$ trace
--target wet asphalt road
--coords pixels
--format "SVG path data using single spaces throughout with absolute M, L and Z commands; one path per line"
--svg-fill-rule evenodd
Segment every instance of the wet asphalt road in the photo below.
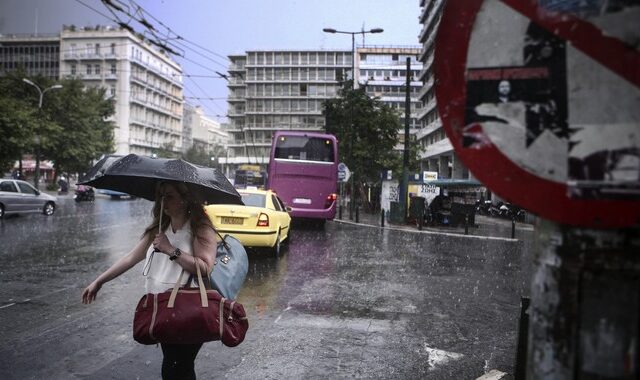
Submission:
M 322 231 L 305 226 L 294 229 L 287 251 L 278 259 L 263 252 L 250 252 L 250 271 L 239 297 L 247 312 L 251 326 L 244 344 L 230 350 L 217 342 L 205 344 L 198 357 L 196 367 L 199 378 L 267 379 L 296 378 L 384 378 L 473 379 L 492 369 L 513 373 L 520 296 L 528 295 L 531 269 L 530 232 L 519 241 L 418 233 L 331 222 Z M 96 303 L 86 306 L 80 303 L 81 291 L 89 282 L 135 244 L 149 219 L 151 202 L 98 198 L 95 203 L 75 203 L 69 198 L 62 198 L 56 214 L 49 218 L 37 214 L 0 219 L 0 379 L 160 379 L 161 348 L 138 345 L 131 337 L 133 310 L 143 292 L 142 265 L 104 286 Z

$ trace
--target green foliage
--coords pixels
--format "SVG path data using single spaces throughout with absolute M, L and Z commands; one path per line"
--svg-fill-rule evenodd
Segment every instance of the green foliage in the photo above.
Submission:
M 156 150 L 155 153 L 157 157 L 164 158 L 178 158 L 179 154 L 175 152 L 174 145 L 176 145 L 172 142 L 168 142 L 163 144 L 162 143 L 161 147 Z
M 183 159 L 189 162 L 200 165 L 205 166 L 211 166 L 211 158 L 205 149 L 205 148 L 200 145 L 192 145 L 186 152 L 183 156 Z
M 396 111 L 376 98 L 370 98 L 366 93 L 364 88 L 352 89 L 352 81 L 346 81 L 340 91 L 338 98 L 328 100 L 323 103 L 323 113 L 326 119 L 327 132 L 336 135 L 340 144 L 340 160 L 345 163 L 356 176 L 356 181 L 369 183 L 378 182 L 382 171 L 392 169 L 395 173 L 402 170 L 402 155 L 393 149 L 398 143 L 398 133 L 403 127 L 400 121 L 400 114 Z M 409 170 L 416 169 L 418 160 L 416 144 L 412 142 L 410 149 L 410 159 Z
M 91 161 L 98 158 L 103 154 L 113 152 L 113 124 L 106 120 L 115 113 L 112 100 L 105 99 L 105 89 L 85 88 L 82 81 L 75 79 L 64 80 L 58 83 L 64 87 L 45 91 L 43 96 L 42 109 L 38 109 L 40 96 L 36 89 L 22 80 L 27 77 L 23 72 L 14 72 L 0 78 L 0 164 L 17 160 L 22 154 L 35 152 L 36 143 L 39 146 L 42 158 L 53 161 L 57 172 L 81 172 L 91 165 Z M 43 90 L 57 83 L 43 77 L 28 78 Z
M 114 152 L 113 124 L 106 119 L 114 114 L 114 105 L 112 100 L 105 98 L 105 89 L 91 87 L 85 88 L 83 83 L 78 80 L 65 80 L 61 82 L 63 88 L 52 93 L 50 98 L 43 106 L 51 126 L 47 128 L 46 140 L 42 141 L 44 155 L 53 161 L 57 172 L 82 172 L 91 166 L 91 162 L 104 154 Z
M 9 75 L 0 78 L 0 169 L 7 172 L 13 165 L 14 161 L 18 160 L 22 153 L 33 153 L 34 142 L 33 130 L 38 120 L 37 109 L 33 108 L 27 101 L 24 90 L 26 85 L 21 78 L 14 75 Z
M 186 152 L 183 156 L 183 159 L 189 162 L 200 165 L 209 167 L 214 166 L 219 162 L 219 158 L 223 155 L 224 151 L 223 147 L 219 145 L 214 145 L 212 149 L 208 152 L 202 145 L 192 145 Z

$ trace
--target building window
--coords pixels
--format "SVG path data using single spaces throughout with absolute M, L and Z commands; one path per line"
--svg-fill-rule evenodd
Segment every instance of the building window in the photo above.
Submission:
M 115 43 L 111 43 L 110 48 L 111 46 L 111 51 L 110 49 L 111 54 L 114 54 L 115 56 L 115 47 L 116 47 Z
M 96 43 L 94 47 L 94 53 L 97 55 L 101 54 L 100 53 L 100 44 L 98 43 Z
M 114 74 L 115 76 L 116 72 L 116 65 L 117 64 L 113 63 L 112 62 L 110 70 L 111 74 Z
M 70 71 L 71 75 L 76 75 L 76 65 L 74 64 L 73 63 L 70 67 Z
M 87 75 L 91 75 L 92 73 L 92 69 L 91 65 L 86 65 L 86 73 Z
M 94 66 L 94 70 L 95 74 L 100 74 L 101 69 L 99 64 L 97 64 Z

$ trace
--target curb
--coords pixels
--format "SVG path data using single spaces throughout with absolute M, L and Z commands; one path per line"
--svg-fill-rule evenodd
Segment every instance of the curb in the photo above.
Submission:
M 447 232 L 443 232 L 424 230 L 418 230 L 399 227 L 389 226 L 381 227 L 379 226 L 361 223 L 355 223 L 355 222 L 337 219 L 333 219 L 333 222 L 365 227 L 392 230 L 399 231 L 422 234 L 439 235 L 444 236 L 448 236 L 481 240 L 490 240 L 510 242 L 518 242 L 519 239 L 486 236 L 468 235 L 458 234 Z

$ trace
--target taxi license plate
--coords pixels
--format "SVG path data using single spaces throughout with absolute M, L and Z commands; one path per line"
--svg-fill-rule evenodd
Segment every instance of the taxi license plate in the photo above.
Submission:
M 243 224 L 243 220 L 242 218 L 234 217 L 221 217 L 221 223 L 224 224 L 241 225 Z

